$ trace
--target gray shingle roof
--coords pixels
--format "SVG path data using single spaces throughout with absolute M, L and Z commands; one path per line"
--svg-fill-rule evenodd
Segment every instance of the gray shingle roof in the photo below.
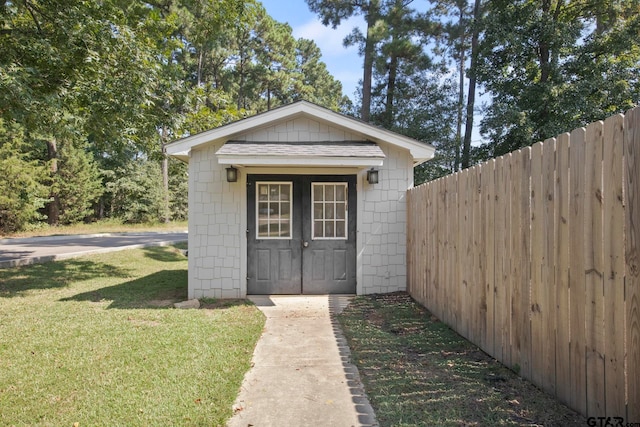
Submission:
M 385 156 L 383 152 L 378 145 L 372 142 L 353 141 L 327 142 L 257 142 L 229 141 L 217 151 L 216 155 L 265 156 L 307 156 L 330 157 L 353 157 L 384 158 Z

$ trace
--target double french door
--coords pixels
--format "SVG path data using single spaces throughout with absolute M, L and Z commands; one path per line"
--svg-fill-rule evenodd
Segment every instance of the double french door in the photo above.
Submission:
M 356 175 L 331 176 L 270 175 L 247 175 L 247 216 L 248 228 L 247 281 L 249 294 L 309 294 L 356 293 Z

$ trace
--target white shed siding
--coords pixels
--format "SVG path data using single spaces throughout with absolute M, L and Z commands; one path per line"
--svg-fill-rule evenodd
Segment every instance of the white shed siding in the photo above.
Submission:
M 298 118 L 260 129 L 234 138 L 234 140 L 252 142 L 297 142 L 320 141 L 349 141 L 364 140 L 361 136 L 319 122 L 308 118 Z
M 381 147 L 387 157 L 384 164 L 380 169 L 380 184 L 370 185 L 364 180 L 360 201 L 363 205 L 360 209 L 359 228 L 360 248 L 362 256 L 362 282 L 359 288 L 361 294 L 383 293 L 406 290 L 406 190 L 413 186 L 412 160 L 409 152 L 386 145 Z
M 227 183 L 224 167 L 218 164 L 214 154 L 218 147 L 210 146 L 204 149 L 191 151 L 189 174 L 189 298 L 213 297 L 218 298 L 241 298 L 241 245 L 242 230 L 240 212 L 245 206 L 242 199 L 243 195 L 239 190 L 240 186 Z

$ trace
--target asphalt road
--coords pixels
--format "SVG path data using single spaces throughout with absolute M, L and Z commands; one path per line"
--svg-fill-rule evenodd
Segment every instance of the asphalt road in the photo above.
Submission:
M 188 240 L 187 232 L 141 232 L 137 233 L 120 233 L 85 235 L 56 236 L 33 238 L 17 238 L 0 240 L 0 268 L 5 268 L 44 262 L 60 259 L 71 258 L 93 253 L 108 252 L 125 249 L 167 245 Z

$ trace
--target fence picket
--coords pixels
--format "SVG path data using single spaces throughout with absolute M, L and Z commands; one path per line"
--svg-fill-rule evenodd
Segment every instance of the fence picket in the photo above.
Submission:
M 495 354 L 494 340 L 495 330 L 494 318 L 495 312 L 494 298 L 495 298 L 494 286 L 495 280 L 494 252 L 495 220 L 494 216 L 495 210 L 495 160 L 491 159 L 484 167 L 483 171 L 483 189 L 484 201 L 483 210 L 484 214 L 483 218 L 484 230 L 484 252 L 486 260 L 485 265 L 484 283 L 486 298 L 486 319 L 484 323 L 486 327 L 485 343 L 482 349 L 490 354 Z
M 584 230 L 585 188 L 584 190 L 585 132 L 584 127 L 573 131 L 570 137 L 570 233 L 571 237 L 570 246 L 570 332 L 571 338 L 570 342 L 571 396 L 570 404 L 580 412 L 586 415 L 586 387 L 585 378 L 586 374 L 585 361 L 585 301 L 584 258 L 583 249 L 585 245 Z
M 604 286 L 604 312 L 605 364 L 605 413 L 615 416 L 623 416 L 625 412 L 624 342 L 624 324 L 625 320 L 624 301 L 624 247 L 619 243 L 624 241 L 624 216 L 622 171 L 623 173 L 623 141 L 624 115 L 615 115 L 604 122 L 604 140 L 608 142 L 603 153 L 603 193 L 604 197 L 603 238 Z
M 555 170 L 556 142 L 555 137 L 544 141 L 543 156 L 542 184 L 543 210 L 543 249 L 541 278 L 542 296 L 541 314 L 544 331 L 542 341 L 543 365 L 542 388 L 550 394 L 555 394 L 556 371 L 555 366 L 555 342 L 557 307 L 555 299 L 556 294 L 555 283 L 555 255 L 556 251 L 555 244 Z
M 494 294 L 495 307 L 494 318 L 494 323 L 495 327 L 494 338 L 495 351 L 494 355 L 496 359 L 504 363 L 505 359 L 504 354 L 503 314 L 506 309 L 504 305 L 504 299 L 505 289 L 502 271 L 502 264 L 503 260 L 507 255 L 504 245 L 505 215 L 503 208 L 502 210 L 504 194 L 501 184 L 504 180 L 502 175 L 505 161 L 504 156 L 496 159 L 496 189 L 494 202 L 495 228 L 494 261 L 495 268 L 494 281 L 495 279 Z
M 594 415 L 604 413 L 604 344 L 603 329 L 604 323 L 603 284 L 602 233 L 602 178 L 603 122 L 596 122 L 587 126 L 585 136 L 586 140 L 585 149 L 585 245 L 583 250 L 585 263 L 585 296 L 586 300 L 585 313 L 586 365 L 587 415 Z
M 480 253 L 481 237 L 482 239 L 480 219 L 481 221 L 482 204 L 480 192 L 481 188 L 481 176 L 479 166 L 472 168 L 472 212 L 471 216 L 473 231 L 473 245 L 471 251 L 471 256 L 473 259 L 473 273 L 471 276 L 471 301 L 474 316 L 471 322 L 472 336 L 474 342 L 484 342 L 484 332 L 483 321 L 486 302 L 482 280 L 484 268 L 481 260 Z
M 556 381 L 556 394 L 562 403 L 568 404 L 571 395 L 570 358 L 569 353 L 570 333 L 569 300 L 569 243 L 570 239 L 569 228 L 569 145 L 569 134 L 565 133 L 557 137 L 556 146 L 556 179 L 555 200 L 557 205 L 556 212 L 556 252 L 555 277 L 557 310 L 556 315 Z
M 536 143 L 531 148 L 531 292 L 531 309 L 532 359 L 532 379 L 535 384 L 543 385 L 544 365 L 545 358 L 543 353 L 544 345 L 544 325 L 542 317 L 542 310 L 545 309 L 543 300 L 544 296 L 544 285 L 542 275 L 543 251 L 544 246 L 543 237 L 544 233 L 543 222 L 543 212 L 542 169 L 543 143 Z
M 520 371 L 523 376 L 527 378 L 531 378 L 531 366 L 532 354 L 530 305 L 531 285 L 531 232 L 529 224 L 531 212 L 530 197 L 531 155 L 531 147 L 522 148 L 521 168 L 522 172 L 520 179 L 520 190 L 519 194 L 520 202 L 520 216 L 521 238 L 520 245 L 521 249 L 520 258 L 521 269 L 520 282 L 523 288 L 521 294 L 519 303 L 521 308 L 520 311 L 519 330 L 522 335 L 519 339 L 521 344 L 521 352 Z

